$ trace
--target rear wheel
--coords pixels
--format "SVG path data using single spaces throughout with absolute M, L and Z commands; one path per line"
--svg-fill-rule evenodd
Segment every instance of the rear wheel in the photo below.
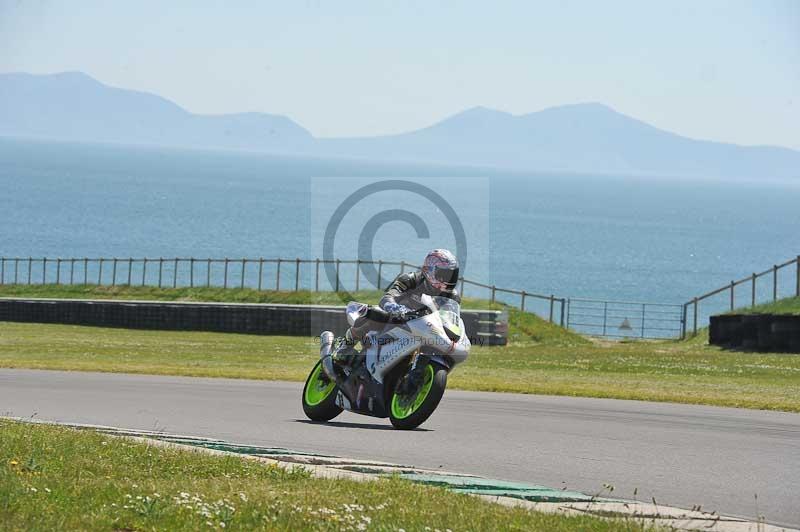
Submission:
M 398 380 L 392 395 L 390 405 L 390 421 L 394 427 L 407 430 L 416 428 L 428 419 L 438 405 L 445 391 L 447 380 L 447 371 L 434 363 L 429 363 L 422 369 L 422 376 L 420 384 L 410 391 L 405 390 L 401 392 L 403 379 Z
M 321 359 L 317 363 L 307 379 L 303 390 L 302 403 L 304 412 L 309 419 L 316 421 L 327 421 L 333 419 L 341 413 L 342 409 L 336 403 L 337 390 L 335 382 L 330 379 L 323 369 Z

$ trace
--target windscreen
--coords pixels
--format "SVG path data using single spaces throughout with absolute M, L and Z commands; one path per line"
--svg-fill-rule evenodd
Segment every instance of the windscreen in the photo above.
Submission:
M 446 324 L 457 326 L 459 325 L 460 307 L 459 303 L 452 299 L 440 296 L 438 296 L 433 298 L 435 304 L 442 320 Z

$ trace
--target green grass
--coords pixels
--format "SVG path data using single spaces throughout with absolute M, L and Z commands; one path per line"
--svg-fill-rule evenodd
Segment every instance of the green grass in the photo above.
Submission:
M 791 355 L 734 352 L 707 345 L 707 332 L 685 341 L 591 341 L 535 317 L 512 309 L 509 314 L 512 343 L 505 347 L 475 347 L 466 363 L 458 367 L 449 380 L 448 387 L 457 389 L 665 401 L 800 412 L 800 357 Z M 317 357 L 318 346 L 312 338 L 192 332 L 151 331 L 0 322 L 0 367 L 123 372 L 135 373 L 303 381 Z
M 642 526 L 632 521 L 554 515 L 509 508 L 439 488 L 416 485 L 396 478 L 366 482 L 314 478 L 304 470 L 290 470 L 234 456 L 213 456 L 198 452 L 159 447 L 88 431 L 0 420 L 0 531 L 96 530 L 119 531 L 148 530 L 199 530 L 212 529 L 241 530 L 425 530 L 427 526 L 441 530 L 531 530 L 554 531 L 585 530 L 642 530 Z
M 800 297 L 791 297 L 772 302 L 758 305 L 751 308 L 739 309 L 729 312 L 731 314 L 777 314 L 800 315 Z

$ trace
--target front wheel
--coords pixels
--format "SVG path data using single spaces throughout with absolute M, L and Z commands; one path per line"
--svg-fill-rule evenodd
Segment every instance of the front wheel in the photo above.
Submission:
M 335 382 L 330 379 L 324 371 L 321 359 L 317 363 L 307 379 L 303 391 L 302 400 L 302 404 L 304 412 L 309 419 L 316 421 L 328 421 L 334 418 L 340 414 L 342 410 L 336 403 L 337 390 Z
M 400 393 L 399 390 L 402 379 L 399 380 L 392 395 L 390 405 L 390 420 L 393 426 L 399 429 L 411 430 L 417 427 L 427 420 L 437 407 L 445 391 L 447 380 L 447 371 L 434 363 L 429 363 L 424 367 L 420 386 L 410 392 Z

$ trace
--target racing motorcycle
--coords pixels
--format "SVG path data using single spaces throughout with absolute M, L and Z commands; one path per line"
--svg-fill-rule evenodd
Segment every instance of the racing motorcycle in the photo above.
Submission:
M 471 344 L 466 334 L 460 314 L 460 305 L 454 300 L 439 296 L 421 295 L 422 308 L 411 312 L 400 318 L 393 318 L 379 307 L 373 307 L 357 302 L 350 302 L 346 309 L 348 322 L 352 326 L 359 318 L 366 317 L 386 324 L 382 331 L 371 331 L 365 336 L 364 348 L 353 363 L 346 366 L 335 364 L 331 357 L 334 340 L 334 334 L 326 330 L 320 336 L 320 358 L 306 380 L 302 397 L 303 411 L 313 421 L 329 421 L 345 410 L 374 417 L 389 418 L 394 427 L 400 429 L 414 429 L 427 420 L 437 407 L 445 391 L 448 373 L 467 358 Z

